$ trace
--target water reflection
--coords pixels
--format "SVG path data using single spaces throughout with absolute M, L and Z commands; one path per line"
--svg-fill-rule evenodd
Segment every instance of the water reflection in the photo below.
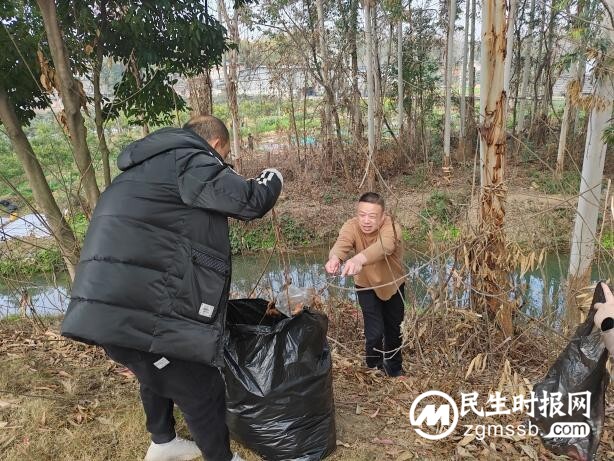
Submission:
M 8 240 L 13 238 L 36 237 L 36 238 L 49 237 L 50 235 L 47 224 L 42 220 L 42 216 L 33 214 L 29 214 L 13 219 L 0 217 L 0 241 Z
M 562 285 L 568 263 L 568 256 L 551 254 L 546 257 L 542 267 L 521 277 L 518 273 L 512 274 L 513 281 L 523 295 L 523 310 L 527 315 L 549 319 L 550 324 L 556 324 L 564 306 L 564 296 Z M 231 297 L 245 297 L 252 293 L 270 299 L 273 292 L 278 292 L 285 282 L 284 265 L 278 255 L 257 254 L 233 257 L 233 282 L 231 288 Z M 453 279 L 448 278 L 454 261 L 443 256 L 436 261 L 429 261 L 416 250 L 408 250 L 406 264 L 410 275 L 406 291 L 411 305 L 419 309 L 428 306 L 431 302 L 429 287 L 434 287 L 447 283 L 448 291 L 455 296 L 454 303 L 460 307 L 468 305 L 469 297 L 467 290 L 452 290 Z M 18 313 L 23 288 L 27 289 L 35 309 L 39 314 L 58 315 L 65 311 L 68 301 L 68 281 L 66 276 L 60 276 L 56 279 L 50 280 L 40 277 L 18 284 L 0 285 L 0 317 Z M 329 296 L 356 301 L 352 278 L 328 277 L 323 268 L 329 250 L 323 248 L 290 254 L 288 271 L 295 286 L 314 287 L 325 298 Z M 613 279 L 614 265 L 611 260 L 604 264 L 594 264 L 591 281 L 608 278 Z

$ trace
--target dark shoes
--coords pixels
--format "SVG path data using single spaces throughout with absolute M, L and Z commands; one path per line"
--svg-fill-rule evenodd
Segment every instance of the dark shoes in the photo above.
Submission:
M 404 371 L 403 369 L 399 369 L 397 370 L 392 371 L 387 371 L 387 376 L 390 377 L 396 378 L 404 376 Z
M 402 368 L 396 369 L 391 369 L 387 367 L 384 365 L 379 364 L 375 366 L 368 366 L 368 368 L 379 371 L 385 376 L 395 378 L 400 377 L 405 375 L 404 371 Z

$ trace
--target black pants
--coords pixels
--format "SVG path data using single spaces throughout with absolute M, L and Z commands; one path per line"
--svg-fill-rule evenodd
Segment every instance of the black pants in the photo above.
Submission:
M 173 409 L 175 402 L 182 412 L 194 440 L 208 461 L 229 461 L 232 457 L 229 440 L 229 435 L 225 420 L 225 384 L 218 369 L 206 365 L 169 358 L 169 363 L 160 369 L 154 365 L 163 356 L 114 346 L 103 347 L 110 358 L 124 365 L 134 373 L 140 384 L 140 394 L 146 417 L 146 427 L 151 434 L 152 442 L 163 443 L 171 441 L 175 436 L 175 421 L 173 415 Z
M 387 301 L 382 301 L 373 290 L 358 291 L 358 298 L 363 314 L 364 323 L 366 363 L 368 367 L 384 369 L 388 374 L 395 375 L 403 371 L 402 364 L 402 355 L 400 350 L 396 350 L 402 345 L 400 326 L 404 316 L 404 304 L 400 293 L 404 293 L 404 283 L 395 294 Z M 375 350 L 387 352 L 378 352 Z

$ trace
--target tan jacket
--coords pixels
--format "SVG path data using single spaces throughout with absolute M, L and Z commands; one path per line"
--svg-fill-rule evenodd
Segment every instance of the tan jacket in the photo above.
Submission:
M 329 253 L 329 258 L 334 255 L 342 261 L 346 260 L 348 255 L 351 250 L 364 255 L 367 261 L 360 273 L 354 276 L 356 285 L 364 288 L 377 287 L 373 290 L 381 300 L 387 301 L 396 293 L 398 288 L 406 280 L 403 262 L 404 251 L 401 226 L 393 222 L 390 216 L 386 216 L 382 225 L 378 231 L 368 235 L 364 234 L 360 228 L 358 218 L 354 217 L 345 222 L 333 247 Z

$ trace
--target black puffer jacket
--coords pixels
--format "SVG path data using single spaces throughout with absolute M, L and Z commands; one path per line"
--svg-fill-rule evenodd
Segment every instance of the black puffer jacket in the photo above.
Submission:
M 86 237 L 72 292 L 71 300 L 61 329 L 62 335 L 92 344 L 120 346 L 217 366 L 222 366 L 223 334 L 231 271 L 228 217 L 246 220 L 261 217 L 273 207 L 281 191 L 283 181 L 276 173 L 265 170 L 258 178 L 247 180 L 233 171 L 207 143 L 191 130 L 165 128 L 129 145 L 119 156 L 118 165 L 122 172 L 101 196 L 93 215 Z

